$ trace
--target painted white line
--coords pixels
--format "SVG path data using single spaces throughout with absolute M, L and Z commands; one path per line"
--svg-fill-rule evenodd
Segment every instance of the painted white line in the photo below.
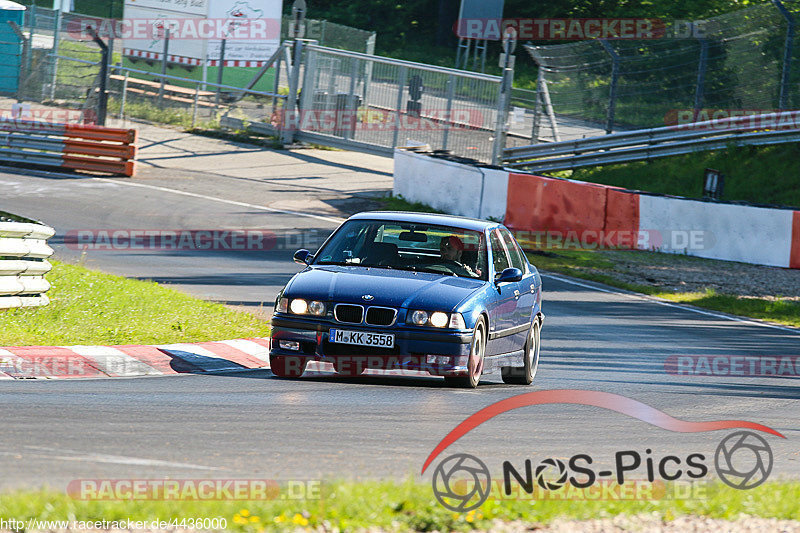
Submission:
M 93 178 L 94 180 L 119 185 L 123 185 L 143 188 L 165 192 L 223 203 L 231 205 L 270 212 L 290 215 L 321 220 L 337 224 L 340 224 L 346 220 L 338 217 L 329 217 L 307 213 L 289 210 L 285 210 L 254 204 L 242 202 L 206 195 L 157 186 L 133 182 L 109 179 L 107 178 Z
M 637 294 L 599 287 L 554 274 L 550 273 L 540 273 L 541 276 L 557 280 L 569 284 L 586 288 L 605 293 L 625 296 L 632 299 L 642 300 L 661 305 L 712 317 L 738 322 L 745 324 L 771 328 L 796 334 L 800 334 L 800 330 L 793 328 L 778 325 L 715 312 L 702 310 L 691 306 L 679 304 L 667 301 L 654 297 L 642 294 Z
M 129 377 L 147 375 L 160 375 L 162 372 L 143 362 L 127 354 L 116 348 L 108 346 L 70 346 L 69 349 L 82 356 L 88 358 L 96 363 L 101 371 L 109 375 Z
M 26 446 L 25 448 L 39 451 L 50 452 L 54 453 L 32 454 L 30 455 L 60 460 L 118 464 L 126 465 L 147 466 L 156 466 L 202 470 L 221 470 L 221 468 L 198 465 L 194 464 L 159 460 L 134 457 L 103 454 L 85 453 L 77 451 L 53 448 L 34 446 Z M 18 455 L 14 452 L 0 452 L 3 455 Z M 73 455 L 64 455 L 65 453 Z
M 269 349 L 259 344 L 249 340 L 243 339 L 231 340 L 219 341 L 220 344 L 224 344 L 233 348 L 234 348 L 260 360 L 268 362 L 269 360 Z

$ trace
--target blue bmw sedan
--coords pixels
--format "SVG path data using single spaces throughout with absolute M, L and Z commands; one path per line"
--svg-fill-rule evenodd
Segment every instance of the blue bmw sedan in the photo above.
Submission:
M 325 241 L 316 253 L 298 249 L 293 260 L 307 266 L 293 277 L 278 296 L 272 321 L 271 370 L 279 377 L 297 377 L 303 374 L 309 361 L 331 362 L 338 373 L 353 376 L 370 369 L 426 371 L 432 375 L 443 376 L 449 385 L 476 388 L 482 374 L 500 368 L 504 383 L 531 384 L 538 365 L 541 327 L 543 323 L 541 278 L 507 228 L 499 223 L 446 215 L 399 212 L 365 212 L 350 217 Z

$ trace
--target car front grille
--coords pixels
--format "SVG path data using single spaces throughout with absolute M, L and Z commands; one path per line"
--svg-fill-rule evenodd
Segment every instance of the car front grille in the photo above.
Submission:
M 337 304 L 334 309 L 334 316 L 337 321 L 345 323 L 358 324 L 362 323 L 364 311 L 363 307 L 359 305 L 345 304 Z
M 383 326 L 388 326 L 393 324 L 396 314 L 396 310 L 392 308 L 380 307 L 368 307 L 366 315 L 366 323 L 370 325 Z

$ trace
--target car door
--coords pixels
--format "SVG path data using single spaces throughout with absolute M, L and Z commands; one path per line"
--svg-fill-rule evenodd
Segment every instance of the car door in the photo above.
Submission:
M 493 284 L 494 307 L 490 312 L 489 341 L 487 345 L 487 355 L 495 355 L 510 352 L 516 350 L 512 332 L 515 325 L 515 318 L 517 302 L 517 295 L 519 291 L 518 283 L 512 282 L 494 283 L 494 281 L 503 270 L 511 266 L 508 254 L 499 231 L 495 229 L 490 232 L 491 259 L 493 267 L 490 280 Z
M 533 272 L 529 267 L 523 253 L 510 232 L 503 227 L 500 231 L 512 267 L 520 269 L 523 274 L 522 280 L 517 284 L 516 307 L 513 319 L 513 324 L 519 331 L 513 335 L 514 350 L 523 349 L 527 336 L 536 299 L 535 288 L 535 278 Z

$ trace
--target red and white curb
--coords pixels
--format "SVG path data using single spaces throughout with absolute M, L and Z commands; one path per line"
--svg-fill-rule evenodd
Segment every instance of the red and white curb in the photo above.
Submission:
M 250 338 L 211 342 L 152 345 L 88 346 L 46 346 L 0 347 L 0 379 L 58 379 L 150 376 L 191 373 L 204 373 L 269 368 L 270 338 Z

